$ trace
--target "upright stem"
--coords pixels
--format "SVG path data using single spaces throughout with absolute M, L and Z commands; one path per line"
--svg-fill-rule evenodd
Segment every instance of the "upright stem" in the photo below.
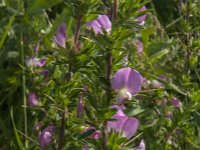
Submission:
M 107 53 L 106 60 L 106 79 L 110 82 L 112 70 L 112 59 L 113 61 L 112 54 L 112 49 Z M 103 123 L 103 130 L 102 128 L 103 132 L 102 134 L 103 140 L 103 150 L 107 150 L 108 148 L 107 142 L 108 140 L 108 135 L 106 127 L 107 127 L 107 123 L 106 119 Z M 118 4 L 118 0 L 114 0 L 113 7 L 112 6 L 111 10 L 109 14 L 110 18 L 111 21 L 115 19 L 117 19 Z M 111 103 L 110 102 L 111 96 L 111 91 L 109 86 L 108 89 L 106 91 L 107 100 L 107 104 Z
M 74 44 L 76 52 L 79 52 L 80 49 L 78 39 L 79 39 L 80 29 L 82 16 L 79 16 L 77 19 L 76 29 L 74 41 Z
M 112 51 L 111 49 L 111 53 L 110 51 L 107 55 L 106 62 L 106 68 L 107 66 L 106 71 L 106 77 L 107 81 L 110 81 L 112 69 Z M 110 101 L 111 95 L 111 91 L 109 86 L 107 90 L 106 89 L 107 103 L 111 102 Z
M 23 98 L 24 112 L 24 124 L 25 140 L 25 149 L 28 149 L 28 141 L 27 136 L 28 138 L 27 122 L 27 102 L 25 90 L 26 90 L 26 80 L 24 68 L 23 67 L 22 73 L 22 94 Z M 24 66 L 24 44 L 23 39 L 24 41 L 23 37 L 24 39 L 23 34 L 23 28 L 21 24 L 20 38 L 21 52 L 21 60 L 22 66 Z
M 60 135 L 59 137 L 58 150 L 62 150 L 62 147 L 64 136 L 65 122 L 65 111 L 63 112 L 62 113 L 61 125 L 60 132 L 59 136 Z
M 65 110 L 64 110 L 61 115 L 62 119 L 61 117 L 61 124 L 59 136 L 58 149 L 58 150 L 62 150 L 63 142 L 64 138 L 65 126 L 65 114 L 66 114 Z M 71 71 L 72 67 L 70 63 L 69 66 L 69 67 L 67 75 L 67 82 L 70 82 L 71 78 Z
M 108 139 L 107 135 L 106 124 L 107 126 L 107 121 L 104 121 L 103 126 L 103 130 L 102 134 L 103 140 L 103 150 L 107 150 L 108 149 L 107 144 L 107 139 Z
M 190 56 L 191 54 L 189 46 L 190 35 L 189 31 L 187 31 L 186 36 L 186 71 L 189 76 L 190 70 Z M 186 22 L 189 27 L 189 23 L 190 9 L 190 5 L 189 7 L 190 3 L 188 0 L 186 3 Z
M 116 19 L 117 18 L 118 4 L 118 0 L 114 0 L 114 3 L 113 8 L 114 6 L 113 11 L 113 19 Z

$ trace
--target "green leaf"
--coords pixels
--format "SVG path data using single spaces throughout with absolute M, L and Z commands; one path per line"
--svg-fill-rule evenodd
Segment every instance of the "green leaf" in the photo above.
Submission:
M 17 142 L 20 149 L 23 149 L 23 145 L 19 135 L 17 131 L 14 119 L 13 114 L 13 107 L 11 107 L 11 110 L 10 114 L 11 112 L 11 117 L 14 130 Z
M 187 94 L 183 92 L 179 87 L 172 83 L 169 83 L 168 86 L 169 87 L 177 92 L 181 94 L 185 95 Z
M 31 13 L 35 13 L 41 11 L 43 9 L 47 9 L 52 7 L 58 4 L 59 3 L 63 2 L 63 0 L 36 0 L 32 5 L 29 12 Z
M 169 51 L 168 49 L 164 49 L 152 55 L 150 58 L 151 63 L 159 59 L 170 52 Z
M 8 24 L 2 37 L 0 40 L 0 50 L 5 40 L 9 30 L 15 18 L 16 14 L 16 12 L 10 19 Z
M 90 130 L 83 132 L 79 137 L 79 139 L 82 139 L 87 137 L 91 135 L 95 132 L 95 129 L 90 129 Z

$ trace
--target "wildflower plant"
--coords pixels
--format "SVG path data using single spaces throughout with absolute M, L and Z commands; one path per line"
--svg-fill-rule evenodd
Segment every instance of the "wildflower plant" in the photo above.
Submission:
M 154 1 L 140 0 L 28 0 L 19 0 L 15 3 L 11 0 L 1 0 L 0 5 L 0 99 L 0 128 L 0 149 L 56 149 L 111 150 L 186 149 L 191 150 L 199 148 L 199 93 L 199 48 L 198 19 L 199 13 L 197 0 L 177 2 L 173 0 Z

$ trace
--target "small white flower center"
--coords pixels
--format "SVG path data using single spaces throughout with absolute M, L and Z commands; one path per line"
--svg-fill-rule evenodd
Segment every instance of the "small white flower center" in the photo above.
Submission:
M 117 100 L 131 100 L 132 99 L 132 95 L 129 91 L 125 89 L 121 89 L 118 93 L 117 98 Z

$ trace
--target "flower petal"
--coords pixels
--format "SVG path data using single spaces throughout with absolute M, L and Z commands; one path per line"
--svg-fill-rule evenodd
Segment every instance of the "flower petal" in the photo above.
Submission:
M 107 15 L 98 15 L 98 16 L 97 20 L 99 24 L 100 24 L 102 28 L 106 30 L 108 32 L 110 32 L 112 25 L 112 24 L 110 20 Z
M 89 22 L 87 25 L 91 28 L 92 28 L 95 33 L 95 34 L 102 33 L 102 31 L 101 26 L 97 20 L 96 20 Z
M 125 123 L 124 124 L 123 129 L 123 133 L 125 137 L 129 138 L 133 136 L 136 132 L 138 128 L 139 124 L 139 122 L 136 118 L 132 117 L 128 117 Z
M 112 119 L 116 119 L 117 120 L 109 121 L 107 123 L 107 129 L 109 133 L 112 129 L 114 133 L 115 132 L 123 132 L 123 128 L 124 124 L 128 118 L 127 116 L 113 116 Z
M 141 90 L 142 78 L 142 77 L 139 72 L 133 69 L 129 68 L 122 68 L 124 69 L 119 69 L 112 79 L 111 81 L 111 85 L 114 90 L 118 91 L 124 88 L 130 92 L 132 94 L 134 94 L 140 91 Z
M 127 68 L 127 71 L 128 75 L 127 73 L 126 87 L 125 87 L 130 93 L 134 94 L 140 91 L 141 89 L 142 81 L 142 77 L 139 72 L 133 69 L 129 68 Z
M 64 48 L 66 48 L 66 27 L 65 23 L 62 23 L 59 27 L 56 33 L 56 36 L 54 38 L 55 42 L 60 46 Z
M 38 59 L 37 64 L 37 66 L 42 67 L 46 64 L 46 59 L 42 58 L 43 59 Z
M 118 91 L 124 88 L 125 88 L 127 77 L 129 70 L 129 68 L 122 68 L 124 69 L 119 69 L 112 79 L 111 81 L 111 85 L 114 90 Z
M 141 24 L 139 25 L 144 25 L 145 21 L 147 15 L 145 14 L 137 18 L 137 21 Z M 140 8 L 140 11 L 146 11 L 146 7 L 144 6 Z
M 139 145 L 139 147 L 138 145 L 135 149 L 134 147 L 134 150 L 145 150 L 146 148 L 146 146 L 144 140 L 142 139 Z
M 126 108 L 122 105 L 123 106 L 113 105 L 110 107 L 113 108 L 117 109 L 117 111 L 115 115 L 112 117 L 117 116 L 125 116 L 124 112 L 122 110 Z
M 27 58 L 26 61 L 25 61 L 27 66 L 30 67 L 37 67 L 37 65 L 38 59 L 36 58 Z

